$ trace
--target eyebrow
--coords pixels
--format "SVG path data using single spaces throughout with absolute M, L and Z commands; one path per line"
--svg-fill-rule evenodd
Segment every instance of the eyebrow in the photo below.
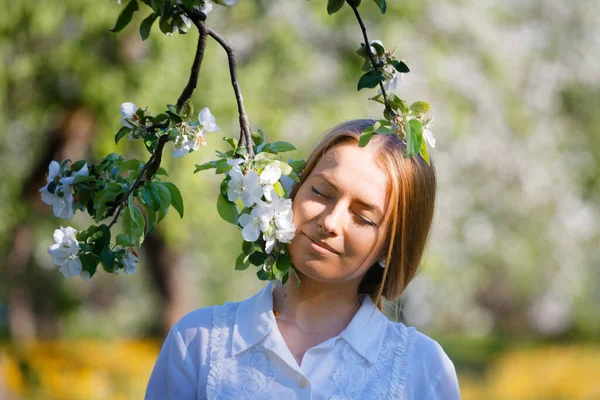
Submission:
M 378 207 L 366 202 L 363 200 L 359 198 L 354 198 L 355 202 L 358 203 L 368 209 L 372 211 L 376 211 L 377 212 L 381 215 L 383 215 L 383 213 Z M 338 192 L 341 192 L 340 188 L 331 181 L 322 173 L 318 173 L 314 175 L 316 176 L 314 177 L 319 177 L 324 180 Z

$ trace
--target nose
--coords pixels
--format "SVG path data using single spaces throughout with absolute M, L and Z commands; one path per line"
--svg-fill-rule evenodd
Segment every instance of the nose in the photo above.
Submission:
M 325 208 L 319 216 L 317 223 L 320 229 L 326 233 L 331 234 L 336 236 L 340 234 L 343 226 L 344 220 L 343 203 L 342 205 L 341 202 L 332 203 Z

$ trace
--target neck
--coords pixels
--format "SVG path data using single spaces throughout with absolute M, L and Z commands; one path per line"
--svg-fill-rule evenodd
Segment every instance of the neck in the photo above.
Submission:
M 361 306 L 358 295 L 358 286 L 356 282 L 345 284 L 333 284 L 316 281 L 301 275 L 301 284 L 296 288 L 297 279 L 293 272 L 284 286 L 279 280 L 274 283 L 275 287 L 273 295 L 273 309 L 277 311 L 278 319 L 291 322 L 304 332 L 324 332 L 337 325 L 347 325 Z

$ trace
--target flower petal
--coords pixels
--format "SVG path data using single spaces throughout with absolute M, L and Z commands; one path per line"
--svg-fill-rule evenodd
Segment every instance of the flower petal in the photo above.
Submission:
M 252 242 L 256 241 L 260 235 L 260 230 L 258 226 L 253 223 L 249 223 L 244 227 L 242 231 L 242 235 L 245 241 Z
M 47 178 L 47 182 L 49 183 L 54 180 L 54 179 L 58 174 L 59 176 L 60 168 L 60 164 L 56 161 L 53 160 L 49 165 L 49 173 Z
M 126 102 L 121 104 L 120 108 L 120 112 L 123 117 L 132 118 L 138 109 L 138 107 L 133 103 L 129 102 Z

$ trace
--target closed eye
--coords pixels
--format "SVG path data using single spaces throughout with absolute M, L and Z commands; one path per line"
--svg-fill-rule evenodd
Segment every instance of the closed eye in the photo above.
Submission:
M 359 224 L 366 225 L 375 226 L 377 225 L 373 222 L 368 220 L 361 217 L 357 214 L 355 214 L 356 219 L 358 220 Z M 329 197 L 321 193 L 313 186 L 311 186 L 311 188 L 312 192 L 316 194 L 316 195 L 324 198 L 329 199 Z
M 314 186 L 311 186 L 312 192 L 321 197 L 329 199 L 329 197 L 324 195 L 325 194 L 320 193 Z

